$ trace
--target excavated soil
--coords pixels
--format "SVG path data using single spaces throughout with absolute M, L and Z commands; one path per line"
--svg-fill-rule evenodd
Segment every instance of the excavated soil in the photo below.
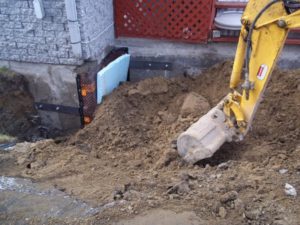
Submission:
M 26 140 L 30 139 L 34 132 L 35 125 L 32 122 L 33 116 L 37 115 L 34 106 L 34 102 L 32 97 L 28 90 L 28 84 L 24 76 L 10 71 L 4 68 L 0 68 L 0 131 L 0 135 L 7 135 L 19 138 L 21 140 Z
M 265 97 L 255 119 L 252 130 L 244 141 L 239 143 L 227 143 L 211 158 L 192 165 L 185 164 L 177 154 L 175 141 L 178 135 L 196 121 L 227 94 L 232 63 L 226 62 L 207 70 L 199 77 L 181 77 L 169 79 L 158 77 L 135 83 L 124 84 L 111 94 L 97 110 L 95 119 L 90 125 L 68 138 L 60 138 L 38 142 L 18 144 L 15 149 L 9 153 L 0 153 L 0 167 L 1 175 L 29 178 L 41 183 L 53 186 L 77 198 L 95 206 L 100 206 L 114 201 L 119 203 L 115 207 L 105 210 L 90 218 L 75 221 L 71 219 L 48 221 L 54 224 L 115 224 L 140 224 L 144 222 L 128 222 L 128 219 L 143 215 L 148 212 L 159 211 L 159 215 L 164 215 L 164 210 L 170 210 L 180 215 L 191 215 L 196 218 L 192 224 L 267 224 L 280 225 L 289 224 L 296 225 L 300 223 L 300 202 L 298 196 L 289 196 L 283 191 L 287 182 L 300 192 L 300 122 L 299 118 L 300 102 L 300 71 L 282 71 L 276 70 L 266 92 Z M 152 217 L 156 224 L 158 223 L 155 212 Z M 188 221 L 188 219 L 180 217 L 179 221 Z M 148 215 L 143 221 L 151 220 Z M 174 223 L 171 217 L 169 222 Z

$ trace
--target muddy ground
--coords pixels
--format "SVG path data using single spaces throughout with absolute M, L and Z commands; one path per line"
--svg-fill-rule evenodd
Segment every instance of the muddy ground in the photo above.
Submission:
M 250 133 L 242 143 L 226 143 L 213 158 L 199 162 L 195 165 L 186 165 L 177 154 L 175 141 L 178 135 L 204 114 L 227 94 L 232 63 L 226 62 L 208 70 L 198 77 L 182 77 L 169 79 L 154 78 L 131 84 L 124 84 L 111 94 L 97 110 L 95 120 L 88 126 L 69 137 L 30 143 L 18 144 L 11 152 L 0 152 L 0 175 L 27 178 L 47 186 L 56 188 L 95 207 L 113 202 L 119 203 L 88 218 L 67 218 L 61 219 L 49 218 L 48 224 L 205 224 L 249 224 L 296 225 L 300 224 L 300 202 L 298 196 L 288 196 L 284 190 L 287 182 L 300 192 L 300 122 L 299 118 L 300 104 L 300 71 L 275 71 Z M 39 224 L 39 217 L 26 221 L 30 224 Z M 15 220 L 10 214 L 3 218 L 13 222 Z

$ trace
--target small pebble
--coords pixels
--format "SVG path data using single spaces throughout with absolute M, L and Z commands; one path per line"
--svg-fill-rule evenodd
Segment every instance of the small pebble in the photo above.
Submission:
M 245 212 L 244 214 L 247 219 L 252 220 L 258 220 L 261 215 L 261 211 L 257 209 L 253 210 L 250 210 Z
M 279 171 L 280 175 L 281 173 L 282 175 L 287 173 L 288 171 L 288 169 L 280 169 Z
M 225 218 L 227 214 L 227 212 L 225 208 L 224 207 L 220 207 L 219 210 L 219 215 L 221 218 Z
M 285 189 L 284 190 L 286 194 L 286 195 L 296 197 L 297 196 L 297 192 L 295 188 L 291 185 L 287 183 L 285 185 Z
M 228 163 L 226 162 L 219 164 L 218 167 L 219 169 L 224 170 L 228 169 L 229 167 Z
M 227 193 L 226 193 L 220 197 L 220 201 L 221 203 L 225 203 L 229 201 L 233 201 L 237 199 L 238 197 L 238 193 L 235 191 L 231 191 Z

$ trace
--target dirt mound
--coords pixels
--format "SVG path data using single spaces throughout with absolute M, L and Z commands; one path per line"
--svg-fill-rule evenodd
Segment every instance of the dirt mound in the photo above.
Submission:
M 139 214 L 151 208 L 165 208 L 179 212 L 193 211 L 210 224 L 298 224 L 300 207 L 299 199 L 286 196 L 284 192 L 284 186 L 287 182 L 300 191 L 300 181 L 299 176 L 300 166 L 297 160 L 300 156 L 300 120 L 298 119 L 300 107 L 300 82 L 299 71 L 275 71 L 261 107 L 258 112 L 251 132 L 243 142 L 225 144 L 212 159 L 201 161 L 196 166 L 186 165 L 177 154 L 175 142 L 177 136 L 223 98 L 227 93 L 232 64 L 228 62 L 213 67 L 198 77 L 183 77 L 168 79 L 159 77 L 132 84 L 124 84 L 111 94 L 98 109 L 94 122 L 70 138 L 50 140 L 28 145 L 19 145 L 11 154 L 0 157 L 1 160 L 15 159 L 15 168 L 3 170 L 4 175 L 19 175 L 54 185 L 70 194 L 97 205 L 125 199 L 125 204 L 102 213 L 90 219 L 109 224 L 107 220 L 114 221 L 132 214 Z
M 145 80 L 135 84 L 126 84 L 122 86 L 110 96 L 106 100 L 96 112 L 96 116 L 92 124 L 80 131 L 71 139 L 71 143 L 81 147 L 87 151 L 89 151 L 98 158 L 103 158 L 105 154 L 111 154 L 115 157 L 118 152 L 123 154 L 122 160 L 131 161 L 133 156 L 130 154 L 127 159 L 123 152 L 134 152 L 134 158 L 142 160 L 146 167 L 148 163 L 145 160 L 145 152 L 151 165 L 159 160 L 164 152 L 172 151 L 172 141 L 176 139 L 179 134 L 209 110 L 210 106 L 215 104 L 228 92 L 226 87 L 230 71 L 230 63 L 228 63 L 212 69 L 199 79 L 189 78 L 184 78 L 166 79 L 159 77 Z
M 17 137 L 22 140 L 26 139 L 34 126 L 31 121 L 33 116 L 37 114 L 34 107 L 34 102 L 32 97 L 28 90 L 28 86 L 25 77 L 21 75 L 2 68 L 0 71 L 0 129 L 0 133 L 9 135 Z
M 177 78 L 168 80 L 160 77 L 146 80 L 136 84 L 128 84 L 121 87 L 109 97 L 97 111 L 95 120 L 91 125 L 80 131 L 71 139 L 73 144 L 80 146 L 87 151 L 100 158 L 102 154 L 107 154 L 111 152 L 114 156 L 118 151 L 122 154 L 126 151 L 136 151 L 135 157 L 144 161 L 144 150 L 152 160 L 157 161 L 165 151 L 169 151 L 172 147 L 172 141 L 176 139 L 179 134 L 197 120 L 228 93 L 228 82 L 231 70 L 231 63 L 226 63 L 212 68 L 200 77 L 196 78 Z M 249 144 L 263 145 L 265 142 L 272 143 L 271 147 L 279 148 L 287 151 L 296 147 L 300 136 L 300 122 L 298 118 L 299 102 L 299 84 L 298 71 L 286 72 L 276 70 L 265 96 L 266 96 L 255 119 L 252 130 L 246 141 L 241 147 L 238 143 L 239 151 L 244 151 L 249 148 Z M 250 160 L 261 160 L 260 153 L 253 152 L 254 156 L 248 155 Z M 218 155 L 208 162 L 212 162 L 216 159 L 217 163 L 221 160 Z M 238 154 L 235 159 L 239 159 L 242 154 Z M 230 144 L 231 149 L 236 144 Z M 223 151 L 220 155 L 227 155 Z M 268 153 L 263 150 L 261 154 Z M 83 147 L 88 144 L 87 148 Z

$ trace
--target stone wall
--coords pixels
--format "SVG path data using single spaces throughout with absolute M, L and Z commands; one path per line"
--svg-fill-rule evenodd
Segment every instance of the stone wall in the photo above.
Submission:
M 90 58 L 95 59 L 101 59 L 107 53 L 106 48 L 108 48 L 114 44 L 114 24 L 113 1 L 111 0 L 80 0 L 77 5 L 78 11 L 78 16 L 81 27 L 81 33 L 83 53 L 83 57 L 86 59 Z
M 28 62 L 62 64 L 79 64 L 80 60 L 76 59 L 72 54 L 69 38 L 64 0 L 44 0 L 45 17 L 42 19 L 37 19 L 33 9 L 33 0 L 0 0 L 0 24 L 1 28 L 0 37 L 0 45 L 1 49 L 0 54 L 0 59 L 5 60 L 10 60 Z
M 0 60 L 7 60 L 27 62 L 76 65 L 81 64 L 84 59 L 100 59 L 105 54 L 104 51 L 106 47 L 113 44 L 114 39 L 113 10 L 112 0 L 76 0 L 78 17 L 82 39 L 82 45 L 83 57 L 79 59 L 73 54 L 71 44 L 65 5 L 65 0 L 43 0 L 45 13 L 44 19 L 37 19 L 33 7 L 33 0 L 0 0 L 0 25 L 1 29 L 0 36 Z

